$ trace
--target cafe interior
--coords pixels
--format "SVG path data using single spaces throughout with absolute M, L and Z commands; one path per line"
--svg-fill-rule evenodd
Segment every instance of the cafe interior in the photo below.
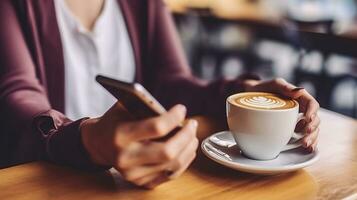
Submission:
M 357 118 L 357 92 L 356 88 L 357 66 L 356 58 L 357 52 L 357 20 L 356 1 L 350 0 L 230 0 L 217 1 L 212 0 L 166 0 L 173 13 L 180 36 L 191 66 L 196 75 L 205 79 L 211 80 L 218 77 L 235 78 L 241 73 L 248 72 L 257 74 L 264 79 L 270 79 L 276 77 L 282 77 L 290 82 L 307 89 L 319 102 L 321 107 L 346 115 Z
M 199 142 L 196 158 L 182 175 L 161 185 L 154 189 L 144 189 L 124 180 L 118 171 L 111 169 L 105 172 L 88 172 L 44 161 L 36 161 L 0 169 L 0 199 L 126 199 L 143 199 L 147 200 L 166 199 L 207 199 L 300 200 L 357 200 L 357 0 L 163 0 L 171 13 L 185 54 L 194 75 L 205 80 L 213 81 L 219 78 L 234 79 L 245 73 L 256 74 L 263 80 L 270 80 L 280 77 L 297 86 L 305 88 L 320 104 L 319 114 L 321 121 L 318 138 L 319 142 L 313 153 L 299 148 L 282 152 L 274 161 L 250 160 L 236 150 L 234 139 L 232 145 L 224 140 L 231 137 L 212 138 L 213 134 L 227 130 L 226 119 L 217 120 L 206 116 L 193 116 L 199 123 L 197 134 Z M 237 164 L 232 161 L 243 162 Z

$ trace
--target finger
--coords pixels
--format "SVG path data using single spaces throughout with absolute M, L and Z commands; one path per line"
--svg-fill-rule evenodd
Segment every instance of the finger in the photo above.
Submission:
M 119 157 L 117 162 L 117 166 L 122 169 L 127 169 L 131 167 L 136 166 L 151 164 L 155 164 L 164 163 L 172 160 L 176 158 L 177 156 L 195 137 L 197 129 L 197 121 L 193 120 L 189 120 L 187 124 L 175 135 L 167 141 L 163 143 L 159 142 L 155 142 L 137 143 L 137 145 L 132 145 Z
M 195 139 L 195 140 L 191 142 L 189 146 L 184 150 L 177 160 L 170 169 L 176 168 L 175 169 L 176 171 L 172 174 L 167 174 L 167 171 L 165 170 L 158 173 L 153 173 L 137 179 L 133 181 L 136 185 L 143 186 L 147 188 L 153 188 L 157 186 L 162 183 L 174 178 L 176 178 L 182 174 L 188 167 L 192 162 L 194 159 L 196 155 L 196 151 L 199 143 L 197 139 Z
M 178 126 L 184 121 L 186 114 L 186 107 L 182 105 L 177 105 L 165 113 L 160 116 L 136 122 L 131 123 L 126 127 L 127 135 L 131 141 L 138 141 L 151 139 L 160 138 L 166 135 Z
M 132 120 L 133 118 L 133 117 L 122 104 L 120 101 L 117 101 L 104 115 L 116 120 L 121 121 L 125 121 Z
M 131 181 L 133 183 L 139 186 L 144 186 L 149 183 L 154 181 L 156 179 L 160 177 L 165 175 L 165 173 L 166 172 L 162 171 L 157 173 L 146 175 L 148 176 L 141 177 L 135 180 Z
M 165 144 L 167 151 L 165 151 L 171 155 L 166 156 L 170 158 L 174 158 L 184 149 L 185 149 L 188 144 L 195 139 L 196 139 L 196 135 L 197 131 L 198 123 L 196 120 L 189 120 L 185 126 L 175 135 L 166 142 L 165 143 Z
M 315 116 L 319 109 L 319 104 L 315 99 L 315 98 L 308 93 L 305 89 L 301 88 L 295 88 L 299 90 L 292 89 L 296 91 L 294 92 L 290 95 L 287 95 L 290 97 L 297 100 L 299 103 L 299 108 L 300 112 L 303 112 L 307 118 L 307 121 L 312 121 L 312 118 Z
M 309 148 L 310 146 L 316 142 L 319 134 L 319 128 L 317 128 L 316 131 L 308 135 L 303 138 L 303 145 L 305 148 Z
M 138 176 L 141 177 L 145 176 L 147 177 L 151 177 L 151 175 L 156 174 L 160 171 L 168 171 L 173 173 L 169 174 L 171 175 L 165 174 L 166 177 L 172 177 L 174 178 L 178 176 L 183 173 L 183 172 L 189 165 L 192 162 L 196 155 L 196 151 L 198 146 L 198 139 L 194 139 L 196 140 L 191 141 L 189 145 L 181 153 L 178 157 L 178 158 L 171 162 L 160 165 L 153 170 L 149 170 L 151 171 L 151 173 L 147 173 L 142 176 Z M 164 180 L 155 180 L 157 181 L 153 181 L 153 185 L 157 184 L 163 181 Z M 158 177 L 158 179 L 162 179 L 162 177 Z M 137 178 L 140 179 L 142 178 Z
M 168 175 L 165 174 L 167 173 L 164 173 L 162 174 L 150 182 L 144 185 L 145 188 L 152 189 L 165 182 L 169 181 L 170 179 Z
M 132 182 L 146 176 L 159 173 L 160 172 L 166 170 L 168 165 L 165 163 L 166 164 L 154 165 L 147 165 L 137 166 L 132 168 L 128 170 L 125 170 L 121 172 L 123 177 L 127 180 Z
M 315 114 L 311 122 L 307 123 L 306 122 L 302 132 L 305 133 L 309 134 L 315 132 L 318 127 L 319 127 L 320 123 L 320 118 L 316 115 Z
M 292 95 L 292 98 L 298 101 L 299 102 L 300 110 L 300 111 L 305 113 L 310 105 L 308 104 L 314 103 L 318 104 L 314 97 L 310 94 L 303 88 L 296 88 L 299 89 L 299 90 L 295 92 L 297 94 Z
M 306 149 L 310 152 L 314 152 L 316 150 L 318 143 L 318 139 L 316 139 L 316 141 L 311 145 L 309 145 L 311 146 Z
M 271 92 L 281 94 L 281 95 L 293 98 L 297 93 L 292 91 L 297 87 L 292 84 L 281 78 L 278 78 L 274 79 L 256 86 L 255 90 L 265 92 Z
M 120 169 L 129 169 L 133 167 L 144 165 L 156 165 L 162 163 L 164 163 L 163 155 L 169 154 L 163 151 L 167 150 L 165 149 L 164 149 L 162 144 L 160 143 L 152 142 L 148 142 L 146 143 L 137 143 L 139 147 L 135 148 L 130 147 L 126 149 L 125 150 L 117 159 L 117 167 Z
M 274 87 L 276 92 L 285 96 L 291 97 L 293 99 L 299 100 L 298 101 L 300 105 L 300 111 L 305 113 L 305 115 L 308 119 L 308 120 L 312 121 L 312 119 L 316 114 L 319 108 L 319 104 L 318 103 L 314 98 L 314 97 L 309 94 L 304 88 L 299 88 L 289 83 L 283 79 L 279 78 L 271 81 L 270 80 L 270 84 Z
M 189 120 L 185 126 L 167 141 L 163 143 L 153 143 L 154 145 L 153 146 L 159 145 L 160 146 L 153 150 L 157 152 L 155 154 L 151 154 L 144 158 L 144 156 L 138 157 L 136 161 L 137 161 L 138 164 L 157 163 L 164 163 L 172 160 L 176 158 L 180 152 L 182 152 L 186 147 L 192 140 L 196 139 L 196 135 L 197 129 L 198 124 L 196 120 Z
M 296 100 L 305 95 L 311 96 L 309 94 L 304 88 L 300 87 L 296 87 L 296 86 L 291 84 L 287 82 L 278 84 L 275 86 L 278 93 Z
M 277 78 L 261 84 L 260 84 L 256 86 L 255 91 L 270 92 L 278 93 L 291 98 L 296 99 L 300 97 L 305 95 L 309 95 L 305 89 L 303 88 L 297 87 L 294 85 L 281 78 Z
M 318 111 L 320 107 L 317 101 L 313 98 L 311 98 L 308 102 L 306 108 L 305 115 L 311 122 L 315 116 L 316 117 Z
M 271 81 L 270 80 L 270 84 L 274 87 L 276 92 L 285 96 L 291 97 L 293 99 L 297 99 L 301 105 L 302 109 L 301 110 L 306 114 L 304 115 L 310 118 L 314 113 L 316 113 L 319 108 L 319 104 L 318 103 L 304 88 L 300 88 L 293 85 L 284 80 L 284 79 L 279 78 Z
M 316 150 L 318 143 L 318 138 L 311 146 L 311 147 L 310 151 L 313 152 Z
M 290 83 L 289 83 L 285 80 L 281 78 L 278 78 L 271 81 L 270 82 L 271 85 L 273 85 L 273 87 L 277 93 L 281 94 L 285 96 L 291 97 L 296 93 L 292 91 L 297 87 Z
M 194 139 L 189 145 L 180 155 L 177 159 L 173 164 L 172 169 L 174 169 L 174 171 L 173 175 L 170 176 L 171 179 L 176 178 L 182 174 L 188 167 L 194 159 L 196 156 L 196 152 L 198 145 L 199 144 L 198 139 Z

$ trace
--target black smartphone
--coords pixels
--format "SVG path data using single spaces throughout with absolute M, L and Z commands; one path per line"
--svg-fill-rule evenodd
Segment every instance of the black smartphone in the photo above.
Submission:
M 139 119 L 143 119 L 160 115 L 166 112 L 166 110 L 140 83 L 130 83 L 117 80 L 107 77 L 100 75 L 96 76 L 96 81 L 100 84 L 109 92 L 122 103 L 125 108 L 132 114 L 134 118 Z

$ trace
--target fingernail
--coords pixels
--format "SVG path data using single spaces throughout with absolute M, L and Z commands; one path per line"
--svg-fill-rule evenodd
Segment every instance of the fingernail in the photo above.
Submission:
M 295 88 L 290 91 L 295 92 L 305 89 L 303 87 L 297 87 Z

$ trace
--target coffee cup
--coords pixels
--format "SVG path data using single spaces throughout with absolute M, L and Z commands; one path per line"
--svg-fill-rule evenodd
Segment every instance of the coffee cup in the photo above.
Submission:
M 289 150 L 301 146 L 301 142 L 299 141 L 304 135 L 294 132 L 297 122 L 304 119 L 303 114 L 299 114 L 299 105 L 297 101 L 283 97 L 277 94 L 261 92 L 243 92 L 228 97 L 226 101 L 227 120 L 229 128 L 238 146 L 244 155 L 250 158 L 258 160 L 270 160 L 275 158 L 283 151 Z M 289 141 L 293 141 L 293 143 L 289 143 Z

